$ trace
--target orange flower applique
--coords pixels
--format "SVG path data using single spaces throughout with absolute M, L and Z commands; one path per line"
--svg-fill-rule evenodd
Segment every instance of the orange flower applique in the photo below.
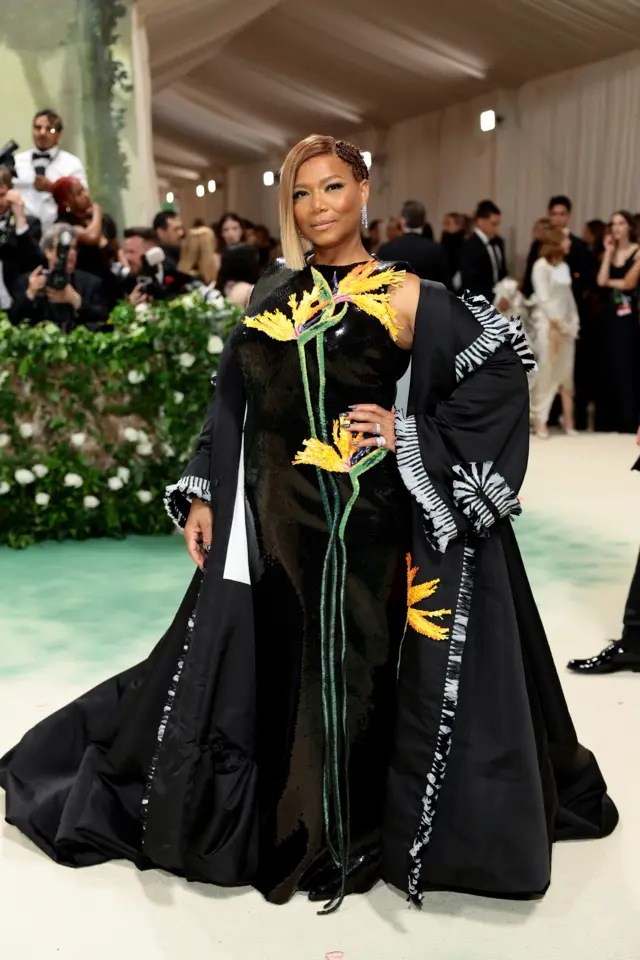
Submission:
M 408 616 L 408 623 L 417 633 L 439 641 L 448 639 L 449 633 L 449 628 L 440 626 L 430 621 L 434 619 L 441 619 L 446 616 L 450 616 L 452 612 L 449 608 L 432 611 L 419 610 L 415 607 L 417 603 L 434 595 L 437 591 L 440 578 L 431 581 L 416 585 L 414 583 L 419 567 L 412 567 L 412 556 L 407 553 L 408 589 L 407 594 Z

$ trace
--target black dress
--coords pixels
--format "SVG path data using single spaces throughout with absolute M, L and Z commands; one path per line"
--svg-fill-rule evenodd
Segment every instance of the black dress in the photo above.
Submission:
M 126 857 L 142 868 L 161 867 L 190 879 L 225 885 L 253 884 L 273 902 L 283 902 L 297 890 L 324 892 L 336 907 L 342 893 L 366 890 L 381 876 L 419 902 L 424 889 L 435 886 L 513 897 L 542 895 L 549 883 L 553 839 L 606 837 L 618 820 L 594 756 L 578 742 L 511 528 L 528 457 L 527 346 L 518 323 L 504 320 L 483 297 L 455 298 L 438 284 L 420 284 L 407 409 L 396 416 L 397 458 L 381 447 L 360 455 L 350 445 L 342 416 L 350 405 L 369 401 L 390 408 L 408 357 L 396 345 L 387 288 L 403 281 L 404 272 L 391 264 L 370 262 L 350 268 L 291 271 L 278 262 L 257 286 L 247 315 L 224 347 L 215 390 L 195 455 L 181 479 L 167 489 L 167 509 L 183 525 L 194 494 L 212 503 L 215 534 L 204 572 L 197 571 L 171 627 L 145 661 L 102 684 L 33 728 L 0 762 L 0 783 L 7 793 L 6 816 L 54 860 L 76 867 Z
M 595 421 L 596 430 L 606 432 L 635 433 L 640 425 L 640 326 L 638 310 L 638 290 L 624 291 L 609 289 L 602 317 L 598 321 L 598 384 Z M 636 255 L 635 253 L 621 266 L 610 265 L 610 280 L 622 280 L 632 267 Z

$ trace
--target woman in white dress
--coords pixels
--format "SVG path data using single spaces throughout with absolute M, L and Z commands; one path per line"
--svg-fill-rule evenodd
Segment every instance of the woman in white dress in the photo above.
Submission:
M 575 343 L 579 333 L 579 315 L 572 291 L 572 277 L 565 257 L 570 247 L 570 239 L 560 229 L 549 229 L 545 234 L 539 258 L 534 265 L 532 274 L 533 296 L 532 322 L 535 333 L 535 352 L 538 359 L 538 371 L 532 392 L 532 411 L 537 437 L 548 439 L 547 421 L 555 397 L 560 391 L 562 405 L 564 430 L 569 435 L 575 435 L 573 415 L 573 399 Z

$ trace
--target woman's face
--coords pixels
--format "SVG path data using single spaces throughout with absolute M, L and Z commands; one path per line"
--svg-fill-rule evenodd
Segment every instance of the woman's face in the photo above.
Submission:
M 332 248 L 360 236 L 362 206 L 366 204 L 369 194 L 369 181 L 357 182 L 349 165 L 338 157 L 326 155 L 312 158 L 300 166 L 294 187 L 294 214 L 297 227 L 304 238 L 318 248 Z
M 224 242 L 227 246 L 242 243 L 243 229 L 241 223 L 237 220 L 233 218 L 227 218 L 222 225 L 221 230 L 221 235 Z
M 617 243 L 626 243 L 629 239 L 629 226 L 625 218 L 619 214 L 615 214 L 612 219 L 611 224 L 611 232 Z
M 91 206 L 91 199 L 88 191 L 79 180 L 75 180 L 70 193 L 70 206 L 73 211 L 80 214 L 85 213 Z
M 569 254 L 571 247 L 571 238 L 568 236 L 564 236 L 561 247 L 562 247 L 562 251 L 565 257 Z

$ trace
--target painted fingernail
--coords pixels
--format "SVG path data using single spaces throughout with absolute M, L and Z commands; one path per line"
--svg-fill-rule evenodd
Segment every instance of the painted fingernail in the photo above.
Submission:
M 349 410 L 353 410 L 357 409 L 358 405 L 359 404 L 355 404 L 353 405 L 349 405 L 348 408 Z

